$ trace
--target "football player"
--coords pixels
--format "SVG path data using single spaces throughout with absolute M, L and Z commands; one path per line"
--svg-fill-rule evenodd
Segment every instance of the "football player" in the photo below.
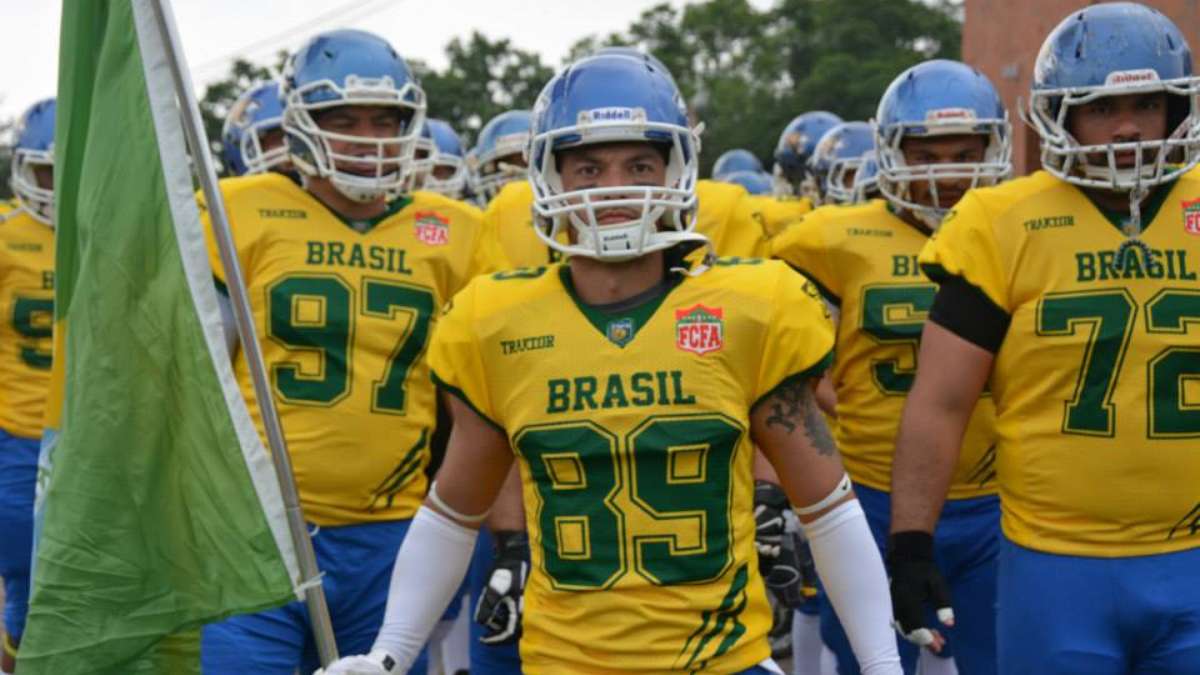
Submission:
M 12 162 L 12 186 L 18 208 L 0 217 L 0 346 L 0 452 L 0 565 L 0 575 L 4 581 L 4 620 L 3 651 L 0 657 L 0 672 L 14 673 L 17 648 L 24 629 L 29 600 L 33 529 L 33 512 L 39 444 L 51 364 L 54 285 L 54 234 L 53 147 L 55 120 L 55 100 L 47 99 L 34 104 L 22 115 L 16 128 Z
M 473 159 L 475 163 L 475 183 L 472 190 L 486 203 L 491 201 L 505 185 L 514 182 L 523 182 L 527 176 L 526 161 L 523 154 L 529 139 L 531 120 L 530 112 L 526 110 L 510 110 L 497 115 L 487 122 L 481 130 L 475 148 Z
M 850 204 L 862 204 L 881 197 L 878 186 L 878 161 L 874 148 L 863 155 L 860 165 L 855 172 Z
M 469 577 L 477 620 L 472 626 L 472 668 L 485 673 L 515 673 L 521 670 L 514 643 L 520 631 L 519 618 L 520 597 L 529 556 L 527 537 L 518 513 L 516 522 L 494 532 L 487 528 L 482 529 L 476 556 Z M 765 253 L 764 214 L 773 222 L 793 216 L 797 202 L 778 204 L 771 198 L 753 199 L 738 185 L 700 179 L 695 187 L 699 201 L 696 230 L 707 235 L 718 252 L 724 255 L 750 257 Z M 534 195 L 529 180 L 507 183 L 488 204 L 483 217 L 487 248 L 497 251 L 489 257 L 503 260 L 506 267 L 536 267 L 560 260 L 561 250 L 547 245 L 536 235 L 532 222 Z M 595 54 L 630 57 L 661 73 L 669 75 L 660 62 L 651 55 L 629 48 L 603 48 Z M 511 503 L 518 494 L 519 484 L 515 476 L 505 491 Z M 513 514 L 497 515 L 502 523 Z M 566 231 L 557 235 L 565 244 Z
M 863 161 L 865 153 L 874 152 L 874 135 L 868 122 L 843 122 L 829 130 L 820 140 L 809 164 L 816 179 L 822 203 L 839 204 L 852 203 L 854 178 Z
M 1105 3 L 1075 11 L 1049 33 L 1034 64 L 1029 119 L 1042 141 L 1042 172 L 964 196 L 920 255 L 922 267 L 939 285 L 922 338 L 920 363 L 899 431 L 892 481 L 894 506 L 889 549 L 893 597 L 902 631 L 936 640 L 937 624 L 924 621 L 924 600 L 961 623 L 962 599 L 945 595 L 941 573 L 952 574 L 945 559 L 935 555 L 947 513 L 941 505 L 958 461 L 959 439 L 987 382 L 995 401 L 1003 533 L 998 560 L 997 649 L 1000 673 L 1200 673 L 1200 409 L 1200 246 L 1200 177 L 1193 168 L 1200 159 L 1200 79 L 1193 75 L 1193 57 L 1183 33 L 1160 12 L 1136 3 Z
M 812 111 L 796 116 L 781 132 L 774 154 L 775 162 L 773 172 L 776 196 L 783 198 L 808 198 L 813 206 L 819 205 L 819 194 L 809 164 L 811 158 L 821 137 L 830 129 L 843 121 L 839 116 L 824 111 Z
M 466 167 L 464 147 L 459 136 L 448 123 L 441 119 L 427 118 L 422 133 L 422 138 L 418 143 L 413 174 L 416 189 L 434 192 L 453 199 L 463 199 L 469 173 Z
M 222 163 L 230 174 L 236 176 L 261 173 L 272 170 L 285 171 L 288 167 L 288 155 L 282 127 L 283 106 L 280 95 L 280 83 L 273 81 L 256 85 L 243 94 L 232 106 L 225 121 L 222 134 Z
M 881 550 L 887 539 L 892 454 L 902 406 L 912 384 L 921 329 L 938 287 L 921 277 L 914 261 L 945 213 L 971 186 L 1002 180 L 1010 171 L 1010 126 L 1000 97 L 984 75 L 959 62 L 933 59 L 901 72 L 882 96 L 875 120 L 880 170 L 878 180 L 886 198 L 857 206 L 825 206 L 816 210 L 772 240 L 772 253 L 810 276 L 838 308 L 837 358 L 830 376 L 836 397 L 838 443 Z M 937 555 L 951 566 L 947 579 L 960 607 L 954 627 L 948 630 L 954 654 L 964 673 L 995 673 L 994 610 L 995 560 L 999 514 L 993 470 L 995 435 L 993 402 L 985 397 L 973 410 L 939 534 Z M 822 609 L 822 637 L 838 656 L 840 673 L 858 672 L 832 607 Z M 907 673 L 914 670 L 918 650 L 905 643 L 902 653 Z
M 734 172 L 722 175 L 719 181 L 740 185 L 752 196 L 771 196 L 773 187 L 771 176 L 763 171 L 734 171 Z
M 405 183 L 426 109 L 424 96 L 404 60 L 380 37 L 358 30 L 337 30 L 315 36 L 293 55 L 285 71 L 283 124 L 291 162 L 302 175 L 303 186 L 273 172 L 222 181 L 222 191 L 306 519 L 314 528 L 313 544 L 324 583 L 339 649 L 348 653 L 367 650 L 382 619 L 387 582 L 395 554 L 426 491 L 430 440 L 435 426 L 435 394 L 425 356 L 439 310 L 483 265 L 476 257 L 480 212 L 469 205 L 427 192 L 396 195 Z M 306 608 L 294 604 L 205 626 L 201 657 L 206 673 L 292 673 L 317 667 Z M 245 361 L 238 357 L 234 369 L 256 419 L 259 415 Z M 211 259 L 219 282 L 226 280 L 214 246 Z
M 827 590 L 847 619 L 856 648 L 871 672 L 899 672 L 894 639 L 880 623 L 888 621 L 880 560 L 810 390 L 832 346 L 832 330 L 816 290 L 780 263 L 723 259 L 687 263 L 685 249 L 706 243 L 691 227 L 699 145 L 678 92 L 662 71 L 625 56 L 593 56 L 572 64 L 552 80 L 538 100 L 530 159 L 539 238 L 569 257 L 568 262 L 483 276 L 456 297 L 431 344 L 431 364 L 455 417 L 447 459 L 397 559 L 386 621 L 370 655 L 342 659 L 326 671 L 332 674 L 404 672 L 462 577 L 481 521 L 517 455 L 532 550 L 521 651 L 525 672 L 642 672 L 691 671 L 777 673 L 765 636 L 771 618 L 754 553 L 752 438 L 774 464 L 809 536 Z
M 748 150 L 738 148 L 729 150 L 721 154 L 713 164 L 711 175 L 716 180 L 722 180 L 727 176 L 735 172 L 744 171 L 755 173 L 765 172 L 762 163 L 753 153 Z

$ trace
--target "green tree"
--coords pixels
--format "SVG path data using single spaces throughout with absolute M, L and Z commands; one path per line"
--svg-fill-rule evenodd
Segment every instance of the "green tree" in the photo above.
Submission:
M 455 38 L 445 47 L 449 65 L 444 71 L 438 72 L 419 62 L 412 63 L 426 93 L 429 116 L 446 120 L 467 140 L 473 137 L 487 120 L 506 110 L 532 107 L 542 87 L 553 75 L 552 69 L 544 64 L 536 53 L 516 48 L 509 39 L 490 40 L 479 32 L 474 32 L 465 41 Z
M 870 119 L 887 84 L 904 69 L 927 58 L 958 58 L 960 51 L 960 5 L 952 0 L 938 0 L 932 4 L 918 0 L 779 0 L 772 8 L 760 11 L 746 0 L 709 0 L 677 10 L 665 3 L 645 11 L 627 30 L 600 38 L 592 35 L 576 44 L 570 55 L 578 58 L 602 44 L 630 44 L 652 52 L 671 70 L 694 114 L 705 123 L 702 163 L 706 169 L 724 150 L 739 147 L 751 150 L 768 164 L 779 132 L 793 116 L 809 110 L 826 109 L 848 119 Z
M 276 73 L 281 73 L 289 55 L 285 50 L 276 53 L 274 69 L 239 58 L 232 62 L 229 73 L 221 80 L 211 83 L 205 89 L 204 94 L 198 102 L 210 147 L 220 166 L 221 138 L 224 121 L 232 106 L 242 94 L 255 84 L 272 79 Z

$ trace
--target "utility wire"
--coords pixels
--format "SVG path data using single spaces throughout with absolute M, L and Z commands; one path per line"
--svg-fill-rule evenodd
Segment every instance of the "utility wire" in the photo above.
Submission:
M 343 24 L 348 24 L 397 5 L 396 0 L 350 0 L 287 29 L 257 40 L 240 48 L 196 65 L 191 70 L 194 75 L 207 72 L 225 65 L 238 58 L 244 58 L 263 51 L 284 45 L 300 36 L 313 32 L 325 25 L 335 22 Z

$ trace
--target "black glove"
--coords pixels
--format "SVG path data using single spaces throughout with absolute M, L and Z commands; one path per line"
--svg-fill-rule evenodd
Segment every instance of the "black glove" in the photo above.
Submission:
M 786 527 L 785 513 L 790 507 L 787 496 L 779 486 L 766 481 L 756 481 L 754 496 L 754 513 L 756 525 L 755 543 L 759 556 L 760 570 L 765 577 L 780 555 Z
M 485 644 L 514 644 L 521 636 L 521 616 L 523 609 L 523 593 L 530 566 L 529 536 L 523 531 L 498 531 L 493 533 L 495 544 L 495 558 L 486 583 L 475 610 L 474 620 L 485 628 L 485 633 L 478 639 Z
M 816 595 L 816 573 L 810 550 L 798 530 L 798 522 L 789 528 L 788 521 L 795 518 L 790 513 L 790 505 L 781 488 L 773 483 L 758 480 L 755 491 L 756 545 L 759 555 L 760 571 L 768 588 L 780 603 L 790 609 L 797 608 Z
M 905 531 L 891 535 L 888 546 L 887 561 L 890 579 L 890 587 L 896 628 L 906 640 L 922 646 L 934 645 L 936 629 L 924 626 L 925 608 L 930 605 L 935 608 L 939 621 L 948 626 L 953 625 L 954 619 L 949 590 L 934 561 L 934 546 L 932 534 L 921 531 Z

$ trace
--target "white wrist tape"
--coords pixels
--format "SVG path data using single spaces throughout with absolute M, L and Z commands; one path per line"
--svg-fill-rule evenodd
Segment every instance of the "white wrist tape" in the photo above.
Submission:
M 389 589 L 383 625 L 376 638 L 372 650 L 382 650 L 393 656 L 398 664 L 396 672 L 407 672 L 461 584 L 471 560 L 478 531 L 464 526 L 426 507 L 421 507 L 412 522 L 396 557 Z
M 490 513 L 490 509 L 479 515 L 470 515 L 464 514 L 454 509 L 445 503 L 437 493 L 437 482 L 433 481 L 430 487 L 427 497 L 439 510 L 461 523 L 473 524 L 482 522 L 487 518 Z
M 842 478 L 831 492 L 825 497 L 816 503 L 811 505 L 800 507 L 795 507 L 794 510 L 798 515 L 809 515 L 821 512 L 841 499 L 851 492 L 852 485 L 848 474 L 843 474 Z

